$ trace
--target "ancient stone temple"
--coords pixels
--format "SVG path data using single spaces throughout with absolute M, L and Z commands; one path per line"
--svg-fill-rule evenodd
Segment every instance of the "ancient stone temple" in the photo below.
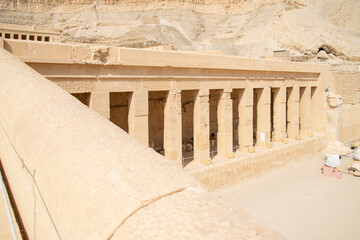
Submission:
M 190 171 L 211 163 L 212 159 L 216 156 L 227 168 L 220 172 L 227 172 L 229 163 L 240 162 L 239 158 L 261 156 L 264 162 L 272 162 L 273 149 L 285 147 L 291 151 L 293 156 L 307 152 L 310 145 L 315 153 L 323 148 L 326 134 L 325 125 L 324 87 L 332 80 L 328 68 L 322 65 L 245 58 L 184 52 L 146 50 L 76 44 L 46 43 L 39 41 L 4 40 L 4 49 L 19 57 L 29 66 L 70 93 L 81 102 L 100 114 L 141 142 L 162 154 L 168 159 L 183 167 L 188 166 Z M 242 171 L 236 168 L 227 181 L 234 181 Z M 285 157 L 276 157 L 274 165 L 279 165 L 279 161 L 285 162 Z
M 329 132 L 327 113 L 327 90 L 334 87 L 334 76 L 327 65 L 284 61 L 262 58 L 246 58 L 207 53 L 124 48 L 97 44 L 59 43 L 57 33 L 10 26 L 0 27 L 0 146 L 1 168 L 11 189 L 11 200 L 15 199 L 17 207 L 15 215 L 21 215 L 21 222 L 29 239 L 185 239 L 197 236 L 204 239 L 283 239 L 279 235 L 241 211 L 235 210 L 208 190 L 232 184 L 286 164 L 291 159 L 306 154 L 316 153 L 325 148 L 330 140 L 336 141 Z M 358 124 L 343 117 L 342 138 L 354 139 L 353 130 Z M 212 229 L 215 223 L 221 230 Z

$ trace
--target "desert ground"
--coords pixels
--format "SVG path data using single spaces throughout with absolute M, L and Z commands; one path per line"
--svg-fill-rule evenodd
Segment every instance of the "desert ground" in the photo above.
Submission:
M 264 223 L 285 237 L 290 240 L 302 240 L 304 239 L 321 240 L 325 239 L 330 240 L 346 239 L 347 240 L 356 240 L 360 239 L 360 230 L 359 226 L 360 216 L 360 207 L 359 203 L 360 191 L 360 177 L 344 174 L 341 179 L 329 178 L 322 176 L 321 169 L 323 163 L 322 156 L 322 152 L 315 156 L 308 156 L 297 161 L 293 161 L 288 165 L 253 179 L 242 182 L 230 187 L 218 190 L 217 191 L 223 198 L 228 199 L 234 202 L 242 209 L 246 211 L 256 219 Z M 341 170 L 347 169 L 350 159 L 349 157 L 343 157 L 341 161 Z

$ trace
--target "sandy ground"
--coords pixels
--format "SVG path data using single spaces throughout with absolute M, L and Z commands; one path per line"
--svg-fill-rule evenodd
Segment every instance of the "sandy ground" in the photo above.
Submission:
M 312 240 L 334 239 L 352 240 L 356 240 L 360 239 L 360 177 L 344 174 L 342 179 L 327 178 L 321 175 L 321 169 L 323 161 L 320 154 L 319 155 L 307 157 L 264 175 L 238 184 L 227 188 L 216 191 L 225 198 L 235 202 L 238 206 L 249 213 L 256 219 L 264 223 L 281 234 L 286 238 L 290 240 L 301 240 L 305 239 Z M 343 158 L 341 168 L 346 169 L 350 161 L 350 158 Z

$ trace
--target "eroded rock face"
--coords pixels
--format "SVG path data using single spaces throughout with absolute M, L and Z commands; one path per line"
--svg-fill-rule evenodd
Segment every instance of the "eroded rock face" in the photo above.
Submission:
M 92 48 L 92 59 L 93 61 L 102 63 L 106 62 L 106 59 L 109 54 L 109 52 L 108 54 L 109 48 L 107 47 L 96 47 Z
M 273 55 L 273 51 L 281 49 L 290 49 L 296 54 L 287 60 L 296 61 L 325 61 L 331 64 L 343 64 L 343 62 L 360 62 L 360 29 L 358 24 L 360 17 L 356 10 L 360 8 L 360 1 L 332 0 L 325 1 L 317 0 L 253 0 L 243 1 L 207 0 L 194 2 L 190 0 L 149 1 L 83 0 L 44 1 L 32 0 L 27 1 L 9 0 L 0 0 L 0 8 L 6 10 L 0 16 L 0 22 L 16 24 L 35 25 L 40 28 L 46 27 L 56 31 L 61 31 L 62 42 L 83 42 L 137 48 L 145 48 L 166 45 L 171 45 L 175 50 L 210 51 L 217 51 L 227 55 L 236 55 L 256 57 L 265 57 Z
M 317 55 L 317 58 L 322 60 L 326 60 L 330 58 L 329 57 L 325 51 L 321 50 Z

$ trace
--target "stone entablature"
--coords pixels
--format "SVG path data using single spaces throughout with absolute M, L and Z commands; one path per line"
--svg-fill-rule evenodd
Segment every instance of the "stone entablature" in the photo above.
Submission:
M 48 43 L 27 41 L 5 40 L 4 49 L 19 57 L 26 62 L 61 63 L 70 64 L 68 63 L 88 64 L 111 65 L 138 66 L 163 67 L 170 67 L 204 69 L 217 69 L 225 71 L 219 74 L 224 77 L 230 74 L 229 70 L 240 70 L 257 71 L 295 73 L 311 73 L 318 74 L 328 70 L 328 65 L 291 62 L 270 59 L 246 58 L 231 56 L 208 54 L 193 52 L 167 51 L 162 51 L 142 49 L 102 46 L 86 44 Z M 196 75 L 202 76 L 203 72 Z

